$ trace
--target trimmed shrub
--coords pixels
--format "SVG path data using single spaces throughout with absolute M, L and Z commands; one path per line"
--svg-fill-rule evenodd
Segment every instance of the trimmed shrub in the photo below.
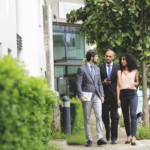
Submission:
M 81 125 L 82 127 L 84 123 L 83 118 L 83 112 L 81 100 L 80 102 L 76 96 L 76 98 L 72 98 L 70 102 L 71 116 L 71 131 L 73 132 L 78 131 L 81 127 Z
M 83 113 L 81 100 L 80 102 L 77 97 L 76 98 L 72 98 L 70 101 L 70 109 L 71 115 L 70 113 L 71 117 L 70 115 L 71 119 L 71 132 L 73 132 L 78 131 L 81 127 L 82 125 L 83 127 Z M 62 115 L 62 108 L 61 105 L 62 105 L 62 101 L 58 102 L 60 103 L 60 109 Z M 61 126 L 62 124 L 62 120 L 63 122 L 62 117 L 62 116 L 61 117 Z
M 10 56 L 6 56 L 0 59 L 0 117 L 0 149 L 3 150 L 44 150 L 49 149 L 48 143 L 50 138 L 51 124 L 53 120 L 53 108 L 52 108 L 55 104 L 56 98 L 54 93 L 50 90 L 45 78 L 40 78 L 30 77 L 25 74 L 24 64 L 19 62 L 18 60 L 13 60 Z

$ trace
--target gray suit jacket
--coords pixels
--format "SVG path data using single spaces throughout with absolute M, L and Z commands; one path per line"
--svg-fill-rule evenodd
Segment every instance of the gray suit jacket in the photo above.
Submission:
M 102 84 L 101 79 L 100 68 L 96 66 L 95 65 L 94 71 L 95 69 L 95 77 L 93 81 L 91 74 L 91 73 L 88 67 L 87 63 L 79 67 L 77 72 L 76 79 L 76 85 L 77 93 L 79 98 L 83 96 L 84 96 L 82 91 L 86 92 L 90 92 L 95 93 L 95 91 L 96 91 L 100 99 L 102 98 L 100 97 L 104 97 L 104 93 Z

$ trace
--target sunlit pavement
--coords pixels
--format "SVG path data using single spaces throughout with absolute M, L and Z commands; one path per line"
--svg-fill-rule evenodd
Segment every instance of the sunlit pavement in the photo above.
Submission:
M 94 123 L 92 130 L 92 138 L 93 138 L 92 142 L 92 146 L 90 147 L 85 147 L 84 145 L 80 145 L 76 146 L 77 145 L 71 146 L 67 145 L 67 144 L 66 140 L 54 140 L 54 143 L 58 144 L 59 146 L 65 150 L 129 150 L 133 149 L 138 150 L 150 150 L 150 140 L 144 140 L 138 141 L 137 139 L 136 144 L 136 146 L 131 146 L 131 144 L 124 144 L 126 139 L 126 136 L 124 128 L 122 128 L 118 127 L 118 135 L 117 144 L 113 145 L 111 144 L 111 140 L 107 142 L 107 143 L 106 145 L 98 146 L 97 147 L 97 142 L 96 127 L 95 123 L 96 123 L 95 117 L 93 112 L 92 110 L 91 119 L 91 123 Z M 105 138 L 102 138 L 106 141 L 105 133 L 105 129 L 103 127 L 103 137 Z

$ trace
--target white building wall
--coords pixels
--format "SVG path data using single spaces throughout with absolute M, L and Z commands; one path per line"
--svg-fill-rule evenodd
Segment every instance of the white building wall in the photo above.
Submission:
M 11 50 L 11 54 L 15 59 L 17 56 L 17 50 L 16 29 L 16 0 L 0 0 L 0 54 L 2 57 L 6 55 L 8 55 L 8 49 Z
M 43 28 L 43 0 L 16 0 L 17 4 L 16 3 L 17 9 L 17 34 L 19 34 L 22 38 L 23 48 L 20 52 L 20 54 L 19 59 L 25 62 L 27 66 L 27 70 L 29 71 L 29 75 L 37 77 L 45 74 L 46 68 L 46 57 L 44 49 L 44 45 Z

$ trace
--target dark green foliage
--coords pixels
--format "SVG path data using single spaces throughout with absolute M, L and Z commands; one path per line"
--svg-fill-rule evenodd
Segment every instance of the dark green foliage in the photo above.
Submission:
M 44 150 L 49 149 L 48 142 L 49 142 L 51 127 L 51 123 L 53 120 L 52 116 L 53 114 L 53 108 L 52 108 L 55 104 L 56 98 L 53 92 L 50 91 L 47 83 L 46 82 L 45 78 L 40 78 L 30 77 L 27 75 L 25 75 L 25 70 L 23 64 L 17 60 L 13 60 L 11 57 L 7 56 L 0 60 L 0 117 L 0 149 L 3 150 Z
M 138 71 L 139 71 L 140 82 L 142 86 L 142 77 L 141 62 L 146 62 L 147 66 L 146 65 L 147 83 L 149 87 L 150 83 L 150 44 L 150 0 L 84 0 L 85 6 L 84 8 L 80 8 L 76 10 L 72 10 L 69 14 L 66 15 L 68 24 L 73 24 L 78 21 L 83 21 L 80 29 L 80 33 L 85 37 L 88 44 L 96 44 L 96 50 L 99 51 L 99 56 L 101 60 L 99 61 L 100 65 L 104 56 L 107 50 L 112 49 L 115 53 L 116 59 L 123 53 L 130 53 L 134 55 L 138 62 L 139 67 Z
M 83 127 L 83 115 L 82 104 L 79 100 L 78 102 L 77 96 L 76 98 L 72 98 L 70 101 L 70 109 L 71 115 L 70 113 L 71 117 L 71 132 L 73 132 L 78 131 L 81 127 L 82 125 Z M 60 101 L 60 110 L 62 115 L 62 110 L 61 104 L 62 106 L 62 101 Z M 61 125 L 63 121 L 62 119 L 62 116 L 61 117 Z
M 81 100 L 80 102 L 77 98 L 76 96 L 76 98 L 72 98 L 71 102 L 70 100 L 71 115 L 71 131 L 73 132 L 78 131 L 81 127 L 82 125 L 83 127 L 83 112 Z
M 59 129 L 53 130 L 51 132 L 51 139 L 64 139 L 68 138 L 68 135 L 62 132 L 60 128 Z

